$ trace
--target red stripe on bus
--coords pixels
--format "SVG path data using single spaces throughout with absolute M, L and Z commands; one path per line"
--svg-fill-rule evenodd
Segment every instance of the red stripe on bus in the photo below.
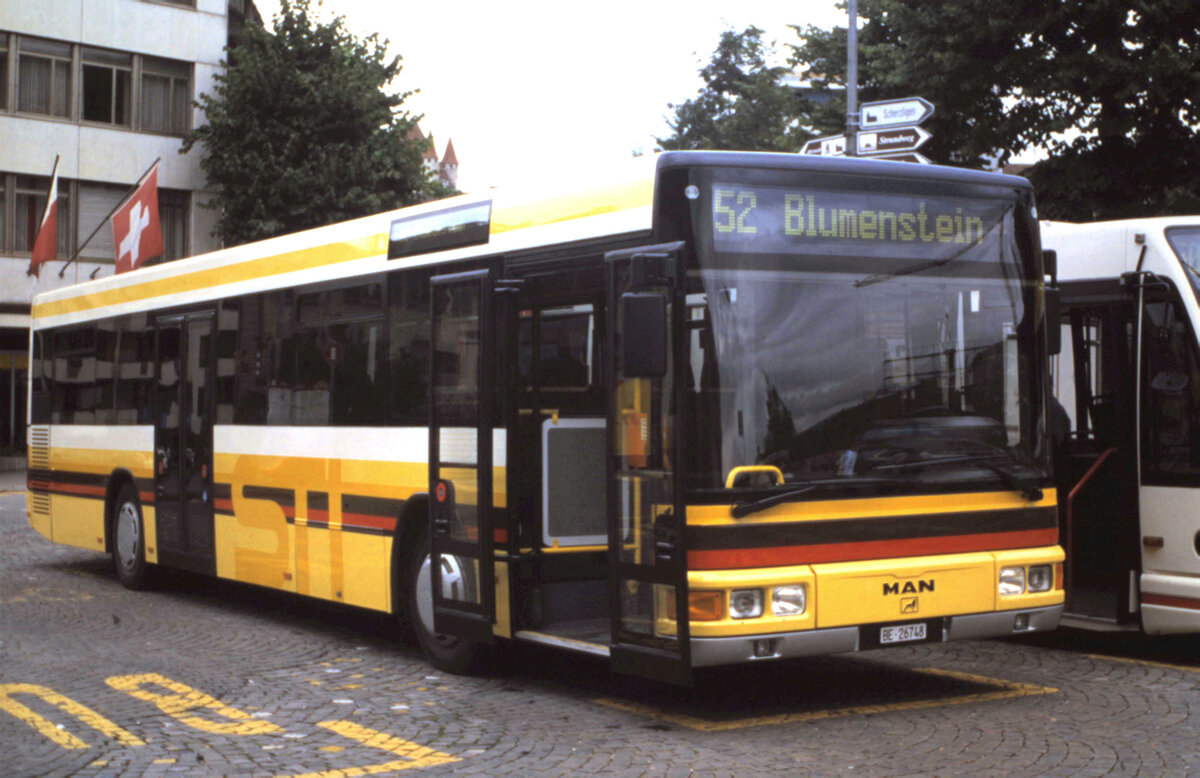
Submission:
M 343 527 L 349 527 L 368 528 L 384 530 L 394 530 L 397 519 L 387 517 L 363 514 L 347 513 L 343 512 L 342 523 Z
M 104 486 L 90 486 L 57 482 L 52 485 L 52 490 L 63 493 L 84 495 L 94 497 L 104 497 L 106 493 Z
M 153 504 L 155 500 L 155 496 L 153 492 L 143 492 L 139 491 L 139 497 L 140 501 L 144 504 Z
M 688 568 L 694 570 L 718 570 L 857 561 L 888 558 L 974 552 L 1054 545 L 1058 540 L 1057 529 L 1052 528 L 1029 531 L 989 533 L 954 536 L 762 548 L 688 551 Z
M 1200 610 L 1200 599 L 1187 597 L 1163 595 L 1143 592 L 1141 596 L 1141 600 L 1143 604 L 1154 605 L 1195 610 Z

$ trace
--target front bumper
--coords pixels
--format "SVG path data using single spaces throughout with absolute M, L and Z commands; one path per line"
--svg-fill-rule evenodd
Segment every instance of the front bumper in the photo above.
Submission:
M 882 625 L 864 625 L 860 626 L 720 638 L 692 638 L 691 643 L 692 665 L 696 667 L 736 664 L 754 661 L 816 655 L 853 652 L 875 647 L 869 637 L 873 629 L 875 636 Z M 935 634 L 927 642 L 942 642 L 950 640 L 991 638 L 1053 630 L 1058 625 L 1063 609 L 1062 604 L 1047 607 L 943 617 L 940 641 Z M 913 645 L 909 643 L 901 643 L 897 646 Z

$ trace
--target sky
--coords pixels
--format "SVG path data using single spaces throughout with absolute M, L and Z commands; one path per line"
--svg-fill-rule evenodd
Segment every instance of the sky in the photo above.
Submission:
M 434 138 L 439 156 L 451 138 L 460 164 L 458 188 L 467 193 L 494 187 L 549 185 L 607 170 L 655 147 L 654 137 L 668 135 L 669 104 L 693 98 L 703 84 L 697 72 L 708 62 L 722 32 L 757 25 L 782 53 L 797 38 L 788 25 L 845 26 L 847 16 L 830 0 L 754 0 L 671 2 L 664 0 L 613 0 L 592 4 L 565 1 L 407 0 L 325 0 L 320 15 L 343 15 L 349 30 L 360 38 L 375 32 L 389 41 L 389 53 L 403 56 L 404 69 L 392 87 L 397 91 L 420 90 L 404 104 L 413 114 L 424 114 L 420 127 Z M 254 0 L 268 25 L 278 9 L 278 0 Z

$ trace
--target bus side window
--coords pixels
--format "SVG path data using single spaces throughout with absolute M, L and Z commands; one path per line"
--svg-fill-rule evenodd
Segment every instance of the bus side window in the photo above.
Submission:
M 1200 474 L 1200 361 L 1197 357 L 1194 337 L 1179 306 L 1173 302 L 1156 302 L 1146 304 L 1144 332 L 1145 361 L 1143 366 L 1144 455 L 1147 475 L 1163 475 Z

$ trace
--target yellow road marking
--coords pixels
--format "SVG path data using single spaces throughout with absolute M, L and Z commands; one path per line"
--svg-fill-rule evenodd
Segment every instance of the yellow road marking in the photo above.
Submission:
M 140 739 L 89 708 L 46 687 L 29 684 L 0 684 L 0 709 L 31 726 L 41 734 L 65 749 L 85 749 L 90 747 L 82 740 L 12 699 L 12 695 L 25 694 L 37 697 L 104 735 L 127 746 L 141 746 L 146 744 Z
M 1194 666 L 1180 665 L 1130 658 L 1097 654 L 1086 654 L 1089 658 L 1140 665 L 1145 666 L 1177 670 L 1195 673 L 1200 673 L 1200 667 Z
M 181 722 L 201 731 L 220 734 L 249 735 L 283 732 L 280 727 L 225 704 L 210 696 L 183 684 L 153 673 L 136 675 L 117 676 L 106 679 L 107 684 L 136 698 L 154 703 L 159 709 Z M 210 711 L 228 720 L 227 722 L 217 722 L 183 713 L 195 709 L 202 709 Z M 176 694 L 163 694 L 141 688 L 152 684 L 170 690 Z
M 838 717 L 906 711 L 1057 693 L 1058 689 L 996 679 L 960 672 L 930 668 L 912 668 L 918 672 L 995 687 L 998 691 L 929 700 L 876 705 L 865 705 L 802 713 L 791 713 L 716 722 L 681 714 L 668 713 L 646 705 L 607 698 L 594 699 L 595 703 L 620 710 L 646 716 L 700 731 L 718 731 L 768 725 L 813 721 Z
M 347 768 L 296 775 L 291 778 L 348 778 L 352 776 L 373 775 L 417 767 L 424 767 L 461 761 L 461 759 L 348 721 L 323 721 L 317 725 L 368 746 L 386 751 L 402 758 L 381 764 Z M 328 747 L 321 750 L 332 750 Z

